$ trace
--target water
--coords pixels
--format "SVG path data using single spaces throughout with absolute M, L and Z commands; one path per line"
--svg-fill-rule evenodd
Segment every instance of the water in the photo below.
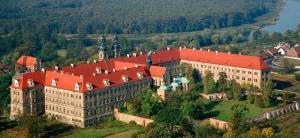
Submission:
M 264 31 L 265 30 L 272 32 L 284 32 L 287 30 L 295 30 L 300 23 L 300 0 L 284 0 L 285 4 L 282 10 L 279 15 L 278 19 L 276 22 L 276 24 L 264 27 Z

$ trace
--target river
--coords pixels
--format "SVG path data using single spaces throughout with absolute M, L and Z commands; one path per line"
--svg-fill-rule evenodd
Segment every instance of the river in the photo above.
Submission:
M 300 0 L 284 0 L 285 4 L 282 10 L 279 14 L 278 20 L 277 20 L 275 24 L 264 27 L 263 29 L 272 32 L 284 32 L 287 30 L 295 30 L 300 22 Z

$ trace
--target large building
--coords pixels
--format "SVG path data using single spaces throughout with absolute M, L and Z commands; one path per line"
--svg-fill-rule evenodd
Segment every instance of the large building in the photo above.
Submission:
M 219 72 L 226 72 L 229 79 L 233 79 L 242 84 L 251 84 L 261 88 L 262 82 L 266 80 L 271 68 L 258 57 L 227 53 L 215 52 L 184 48 L 177 48 L 149 53 L 134 53 L 125 57 L 119 57 L 116 45 L 115 48 L 115 58 L 109 60 L 104 45 L 100 43 L 99 50 L 99 60 L 77 65 L 73 64 L 65 67 L 56 67 L 52 69 L 42 69 L 38 71 L 19 74 L 13 78 L 13 83 L 11 86 L 11 119 L 14 119 L 20 115 L 28 114 L 35 115 L 45 114 L 62 122 L 82 127 L 93 125 L 98 121 L 113 113 L 113 109 L 122 105 L 125 101 L 134 97 L 139 90 L 149 87 L 156 88 L 165 83 L 170 83 L 174 75 L 178 73 L 180 63 L 187 63 L 191 64 L 193 68 L 197 70 L 203 75 L 205 71 L 210 71 L 214 73 L 214 77 L 217 81 Z

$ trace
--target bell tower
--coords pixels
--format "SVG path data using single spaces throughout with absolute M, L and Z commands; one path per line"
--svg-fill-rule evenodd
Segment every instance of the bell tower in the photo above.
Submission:
M 118 37 L 115 33 L 113 41 L 113 46 L 114 56 L 116 59 L 119 55 L 120 57 L 120 55 L 119 51 L 120 47 L 118 40 Z
M 100 36 L 102 37 L 99 37 L 97 44 L 99 49 L 98 48 L 98 52 L 99 60 L 102 61 L 100 60 L 104 60 L 108 59 L 107 48 L 106 43 L 106 39 L 104 35 Z

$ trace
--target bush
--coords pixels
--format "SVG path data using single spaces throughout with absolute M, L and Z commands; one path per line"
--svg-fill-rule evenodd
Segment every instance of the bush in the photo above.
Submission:
M 136 126 L 136 122 L 132 120 L 131 120 L 128 125 L 131 126 Z
M 295 80 L 300 81 L 300 74 L 298 73 L 294 74 L 294 76 Z

